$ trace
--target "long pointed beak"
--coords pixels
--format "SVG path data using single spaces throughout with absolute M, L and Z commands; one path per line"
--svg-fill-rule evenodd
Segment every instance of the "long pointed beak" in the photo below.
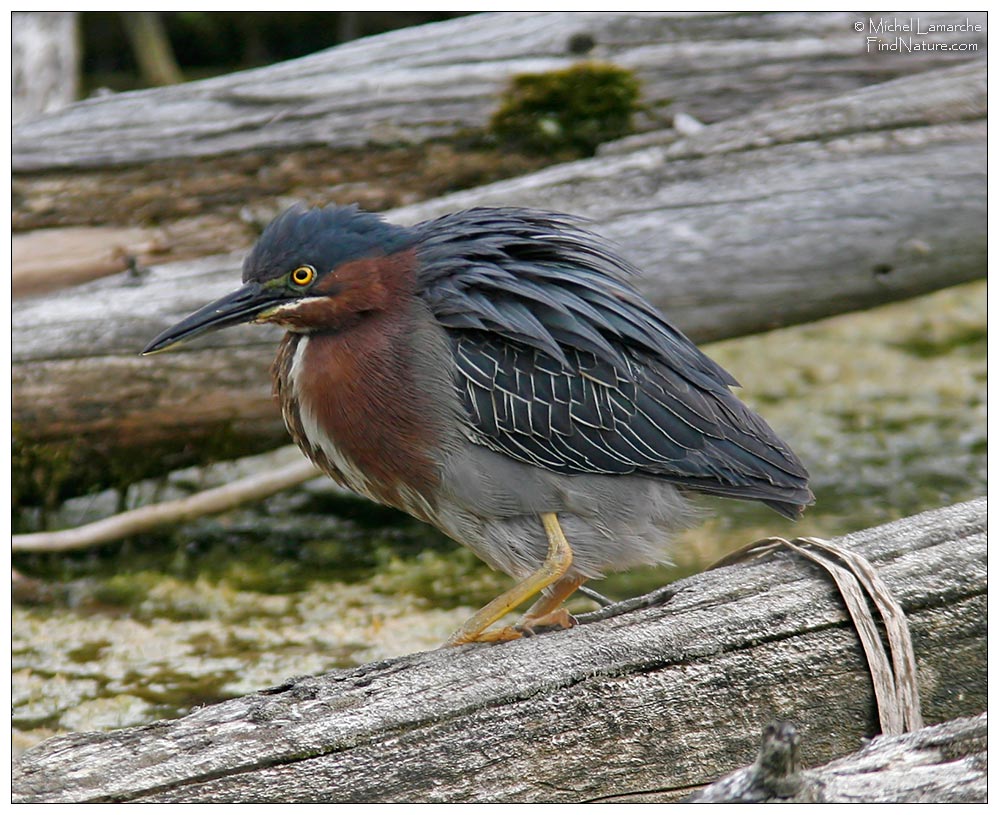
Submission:
M 162 352 L 203 334 L 227 327 L 252 321 L 256 316 L 274 304 L 276 299 L 274 291 L 261 287 L 259 283 L 254 282 L 205 306 L 163 332 L 153 339 L 141 353 L 147 355 Z

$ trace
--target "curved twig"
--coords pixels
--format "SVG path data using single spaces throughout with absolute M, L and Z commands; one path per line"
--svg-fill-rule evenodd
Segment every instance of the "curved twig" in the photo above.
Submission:
M 51 552 L 78 549 L 110 542 L 166 525 L 174 524 L 202 516 L 219 513 L 251 501 L 260 500 L 278 492 L 319 476 L 320 472 L 308 460 L 302 460 L 278 469 L 250 476 L 223 486 L 203 491 L 185 498 L 151 505 L 128 511 L 72 529 L 16 535 L 12 536 L 12 551 L 17 552 Z

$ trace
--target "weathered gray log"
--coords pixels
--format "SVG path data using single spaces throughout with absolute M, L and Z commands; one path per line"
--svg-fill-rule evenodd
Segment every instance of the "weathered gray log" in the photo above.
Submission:
M 524 204 L 569 211 L 594 219 L 594 228 L 617 241 L 626 255 L 648 272 L 636 283 L 697 341 L 736 336 L 915 295 L 984 276 L 986 267 L 985 72 L 976 63 L 875 86 L 822 102 L 715 124 L 679 141 L 573 163 L 389 213 L 390 219 L 409 222 L 470 205 Z M 218 333 L 183 351 L 148 360 L 134 356 L 153 334 L 238 283 L 238 255 L 152 268 L 148 273 L 122 275 L 62 292 L 21 300 L 13 316 L 13 403 L 19 439 L 61 441 L 97 440 L 109 450 L 133 450 L 165 439 L 175 444 L 221 433 L 254 438 L 259 446 L 279 444 L 284 432 L 269 393 L 268 373 L 276 333 L 252 328 Z
M 346 44 L 299 60 L 171 88 L 123 94 L 85 101 L 64 112 L 14 128 L 12 164 L 15 173 L 305 146 L 311 144 L 361 147 L 402 143 L 420 143 L 484 126 L 496 106 L 499 92 L 514 74 L 557 69 L 584 58 L 607 60 L 635 70 L 644 84 L 644 102 L 655 110 L 670 106 L 708 122 L 753 110 L 763 102 L 781 104 L 960 62 L 985 52 L 987 15 L 968 14 L 980 32 L 935 32 L 920 38 L 926 42 L 973 43 L 977 51 L 929 50 L 885 53 L 867 46 L 871 30 L 855 31 L 858 21 L 869 27 L 870 14 L 838 12 L 834 13 L 760 14 L 513 13 L 475 16 L 403 30 Z M 919 13 L 923 24 L 956 22 L 953 13 Z
M 646 608 L 561 632 L 505 644 L 422 653 L 316 677 L 292 679 L 278 687 L 202 709 L 177 720 L 111 732 L 60 736 L 26 752 L 14 766 L 13 793 L 18 801 L 527 801 L 676 800 L 753 759 L 763 727 L 776 717 L 793 723 L 801 733 L 803 764 L 812 767 L 854 752 L 874 731 L 876 719 L 871 681 L 857 638 L 829 581 L 805 562 L 783 555 L 693 576 L 659 592 Z M 978 499 L 847 536 L 838 542 L 868 557 L 906 610 L 913 634 L 924 717 L 931 725 L 986 710 L 986 500 Z
M 984 803 L 987 799 L 987 712 L 977 717 L 958 719 L 897 736 L 879 736 L 858 752 L 807 772 L 794 765 L 793 756 L 798 750 L 798 734 L 787 725 L 777 724 L 766 729 L 763 746 L 753 766 L 740 770 L 694 794 L 690 800 L 701 803 L 748 802 L 801 803 Z
M 866 41 L 885 18 L 846 13 L 703 15 L 574 14 L 482 15 L 363 40 L 301 60 L 165 90 L 144 91 L 88 101 L 63 114 L 15 131 L 12 224 L 15 231 L 14 296 L 55 288 L 67 279 L 57 270 L 68 267 L 76 279 L 120 271 L 125 253 L 148 265 L 230 251 L 251 241 L 255 232 L 243 217 L 247 212 L 275 210 L 279 197 L 289 194 L 318 201 L 360 202 L 369 208 L 384 210 L 473 183 L 522 173 L 545 163 L 545 159 L 469 146 L 499 104 L 499 91 L 517 72 L 562 67 L 582 58 L 614 61 L 635 70 L 644 84 L 639 130 L 661 127 L 691 112 L 708 123 L 766 107 L 813 99 L 880 81 L 984 57 L 986 16 L 971 15 L 980 32 L 932 32 L 918 37 L 920 45 L 962 42 L 981 50 L 923 50 L 916 53 L 880 52 Z M 67 227 L 143 229 L 156 237 L 110 237 L 113 259 L 93 243 L 102 236 L 48 230 Z M 954 21 L 952 14 L 920 15 L 921 26 Z M 30 261 L 41 244 L 47 257 L 61 249 L 54 265 Z

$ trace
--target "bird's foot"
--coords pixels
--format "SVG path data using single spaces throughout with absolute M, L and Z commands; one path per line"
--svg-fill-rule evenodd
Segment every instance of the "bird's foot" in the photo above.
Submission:
M 533 636 L 558 630 L 564 630 L 575 626 L 578 622 L 566 609 L 560 608 L 552 612 L 536 617 L 525 617 L 515 625 L 483 631 L 472 637 L 466 639 L 454 637 L 446 643 L 445 647 L 475 642 L 479 643 L 504 642 Z
M 521 638 L 524 634 L 515 626 L 505 626 L 505 627 L 483 631 L 472 638 L 448 644 L 464 644 L 473 642 L 478 643 L 503 642 Z
M 577 620 L 564 608 L 559 608 L 551 612 L 537 617 L 526 617 L 512 628 L 521 632 L 522 636 L 527 637 L 552 631 L 569 629 L 577 625 Z

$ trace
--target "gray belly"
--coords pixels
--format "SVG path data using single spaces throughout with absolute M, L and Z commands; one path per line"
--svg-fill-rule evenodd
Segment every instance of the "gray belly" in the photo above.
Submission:
M 611 571 L 670 561 L 671 537 L 695 520 L 695 512 L 673 485 L 641 476 L 562 475 L 527 465 L 468 442 L 445 460 L 435 514 L 435 524 L 451 537 L 465 545 L 490 565 L 515 577 L 523 577 L 536 569 L 546 557 L 548 545 L 539 514 L 556 512 L 575 556 L 570 574 L 592 579 Z

